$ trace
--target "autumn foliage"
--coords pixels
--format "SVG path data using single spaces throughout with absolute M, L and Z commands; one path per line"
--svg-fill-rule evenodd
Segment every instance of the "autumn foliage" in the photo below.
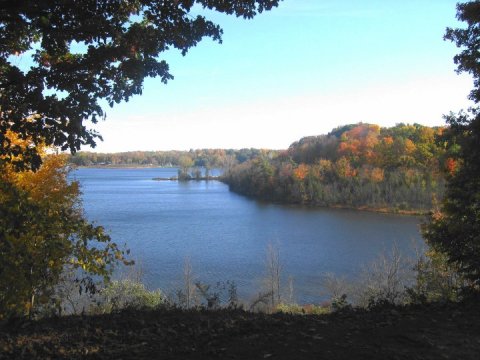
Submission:
M 400 124 L 391 128 L 382 128 L 377 125 L 359 123 L 340 127 L 331 131 L 328 135 L 306 137 L 292 144 L 287 151 L 279 153 L 277 157 L 253 160 L 231 169 L 224 178 L 232 190 L 259 198 L 282 202 L 326 206 L 364 207 L 378 209 L 425 211 L 431 208 L 433 199 L 441 197 L 443 191 L 445 174 L 455 171 L 457 164 L 449 155 L 448 144 L 439 145 L 435 139 L 444 132 L 442 128 L 430 128 L 416 124 L 412 125 Z M 258 166 L 261 162 L 263 168 L 269 167 L 271 174 L 268 181 L 259 175 Z
M 29 315 L 42 308 L 59 305 L 51 303 L 56 289 L 66 269 L 72 269 L 77 276 L 76 280 L 83 291 L 94 291 L 93 277 L 108 279 L 114 264 L 118 261 L 126 262 L 123 251 L 111 240 L 102 227 L 91 224 L 84 218 L 79 197 L 80 193 L 78 183 L 69 181 L 67 177 L 69 172 L 64 155 L 48 154 L 44 148 L 41 152 L 43 159 L 43 164 L 37 172 L 27 171 L 17 172 L 12 162 L 3 163 L 0 168 L 0 319 L 11 316 Z M 19 146 L 29 146 L 29 141 L 20 140 L 10 133 L 10 141 Z

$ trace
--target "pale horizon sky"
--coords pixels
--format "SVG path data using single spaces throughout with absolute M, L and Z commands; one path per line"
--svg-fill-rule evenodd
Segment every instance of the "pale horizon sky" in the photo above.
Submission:
M 473 84 L 470 75 L 456 75 L 453 59 L 458 50 L 452 43 L 443 41 L 445 28 L 462 26 L 455 18 L 457 1 L 445 0 L 346 0 L 342 1 L 320 0 L 285 0 L 275 9 L 249 21 L 212 13 L 208 16 L 224 28 L 223 45 L 206 39 L 184 57 L 174 51 L 165 55 L 175 79 L 164 85 L 157 79 L 146 79 L 142 95 L 111 108 L 106 108 L 108 118 L 93 127 L 105 138 L 95 149 L 84 147 L 81 151 L 113 152 L 143 150 L 185 150 L 203 148 L 259 148 L 284 149 L 302 137 L 323 134 L 340 125 L 361 122 L 375 123 L 385 127 L 401 123 L 418 123 L 429 126 L 444 125 L 443 115 L 470 106 L 467 96 Z

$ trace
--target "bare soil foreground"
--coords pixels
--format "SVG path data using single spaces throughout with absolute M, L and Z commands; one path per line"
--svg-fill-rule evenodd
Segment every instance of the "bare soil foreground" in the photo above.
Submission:
M 371 311 L 345 311 L 323 316 L 274 314 L 274 315 L 257 314 L 239 311 L 193 311 L 167 310 L 144 312 L 125 312 L 108 315 L 80 317 L 67 317 L 17 324 L 4 324 L 0 334 L 0 358 L 7 359 L 207 359 L 398 359 L 479 359 L 480 349 L 480 301 L 470 301 L 458 304 L 437 304 L 426 306 L 394 307 L 377 308 Z

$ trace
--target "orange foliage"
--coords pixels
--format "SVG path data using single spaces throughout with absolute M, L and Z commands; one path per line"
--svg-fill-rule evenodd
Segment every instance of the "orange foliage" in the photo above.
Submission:
M 79 194 L 79 186 L 77 182 L 71 182 L 69 185 L 65 180 L 69 171 L 67 165 L 67 155 L 51 155 L 43 158 L 43 164 L 37 172 L 28 171 L 20 173 L 15 173 L 16 181 L 17 185 L 28 191 L 31 197 L 36 201 L 48 200 L 50 202 L 72 200 L 72 205 Z
M 360 145 L 360 141 L 355 139 L 351 140 L 348 140 L 340 143 L 338 152 L 342 154 L 355 155 L 353 156 L 361 154 L 360 153 L 360 148 L 359 150 Z
M 448 157 L 445 162 L 445 167 L 447 171 L 450 175 L 453 175 L 456 171 L 458 167 L 458 163 L 455 159 Z
M 309 166 L 304 164 L 300 164 L 294 171 L 293 173 L 295 178 L 299 180 L 304 180 L 307 175 L 309 171 Z
M 380 168 L 376 167 L 374 168 L 373 168 L 370 174 L 370 179 L 375 182 L 380 182 L 384 180 L 384 170 Z
M 373 150 L 366 150 L 365 154 L 364 155 L 368 162 L 370 162 L 374 161 L 377 157 L 377 153 Z
M 4 181 L 9 180 L 13 180 L 18 186 L 18 180 L 26 173 L 17 173 L 12 165 L 14 161 L 22 161 L 22 155 L 17 155 L 19 156 L 14 157 L 5 163 L 3 163 L 0 172 L 0 176 Z M 13 146 L 17 146 L 22 149 L 26 149 L 27 147 L 32 146 L 32 141 L 28 140 L 21 139 L 14 133 L 10 131 L 7 131 L 4 136 Z M 46 152 L 44 146 L 38 144 L 37 148 L 38 153 L 43 157 L 45 156 Z M 0 156 L 0 160 L 5 159 L 5 156 Z
M 437 135 L 439 136 L 443 135 L 444 131 L 445 133 L 446 128 L 444 127 L 439 127 L 437 130 L 436 136 Z
M 385 137 L 383 139 L 383 143 L 386 145 L 392 145 L 394 141 L 392 137 L 390 136 Z
M 340 153 L 344 153 L 348 150 L 349 146 L 349 144 L 345 141 L 344 141 L 340 143 L 339 146 L 338 152 Z
M 364 143 L 366 148 L 370 149 L 374 147 L 378 142 L 378 133 L 375 133 L 369 132 L 365 138 Z
M 25 140 L 18 137 L 18 135 L 13 132 L 9 131 L 7 131 L 4 135 L 6 139 L 6 141 L 10 142 L 12 146 L 17 146 L 21 148 L 21 149 L 25 149 L 28 147 L 33 145 L 33 142 L 30 140 Z M 44 156 L 45 154 L 45 147 L 40 144 L 36 146 L 38 150 L 39 155 Z M 22 155 L 21 155 L 14 157 L 8 161 L 8 163 L 12 163 L 14 161 L 18 160 L 22 160 Z M 6 157 L 4 156 L 0 156 L 0 159 L 4 159 Z
M 407 154 L 412 154 L 416 149 L 416 145 L 410 139 L 406 139 L 405 142 L 405 150 Z
M 370 160 L 373 159 L 374 155 L 373 149 L 378 142 L 378 136 L 380 129 L 378 125 L 360 124 L 350 130 L 342 134 L 342 141 L 339 145 L 338 152 L 346 156 L 352 156 L 356 157 L 360 156 Z
M 28 192 L 31 199 L 37 202 L 46 201 L 52 204 L 56 203 L 60 203 L 64 204 L 68 202 L 73 206 L 77 199 L 80 192 L 77 182 L 68 183 L 66 180 L 69 170 L 67 166 L 67 155 L 62 155 L 48 154 L 44 146 L 38 146 L 38 153 L 42 155 L 42 166 L 35 172 L 30 170 L 19 172 L 14 169 L 12 165 L 8 163 L 2 166 L 0 177 L 3 181 L 9 182 Z M 13 133 L 7 131 L 6 136 L 12 144 L 25 148 L 32 145 L 32 141 L 20 139 Z

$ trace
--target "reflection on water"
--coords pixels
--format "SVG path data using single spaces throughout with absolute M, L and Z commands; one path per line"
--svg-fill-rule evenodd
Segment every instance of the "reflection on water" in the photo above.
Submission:
M 126 243 L 133 257 L 138 260 L 145 272 L 145 280 L 149 286 L 168 290 L 179 286 L 184 259 L 190 257 L 194 272 L 198 280 L 213 284 L 219 281 L 234 280 L 238 286 L 240 297 L 248 298 L 258 292 L 258 286 L 264 270 L 264 262 L 267 244 L 272 243 L 279 247 L 285 282 L 288 276 L 294 277 L 296 299 L 300 302 L 318 302 L 320 298 L 319 282 L 323 273 L 328 272 L 351 276 L 383 251 L 388 251 L 395 242 L 402 252 L 412 253 L 412 242 L 423 243 L 418 230 L 419 218 L 345 210 L 317 209 L 261 203 L 230 192 L 227 186 L 217 181 L 193 181 L 181 183 L 173 181 L 153 181 L 153 177 L 168 177 L 176 175 L 176 169 L 79 169 L 72 176 L 82 183 L 84 205 L 88 218 L 104 226 L 118 244 Z

